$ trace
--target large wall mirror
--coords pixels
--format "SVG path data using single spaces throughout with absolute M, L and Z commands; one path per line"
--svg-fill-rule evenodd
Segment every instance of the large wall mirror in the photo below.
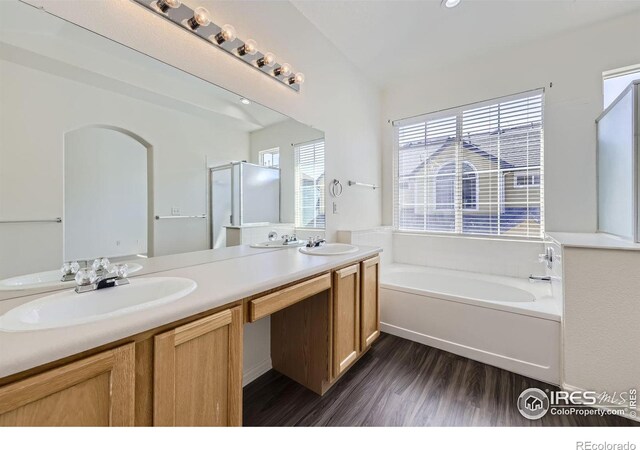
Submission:
M 159 61 L 21 2 L 0 2 L 0 255 L 0 300 L 32 293 L 37 290 L 73 287 L 61 280 L 60 269 L 64 262 L 77 261 L 81 266 L 101 257 L 129 264 L 130 272 L 146 273 L 173 268 L 156 262 L 165 256 L 266 241 L 271 230 L 282 236 L 324 230 L 324 133 Z

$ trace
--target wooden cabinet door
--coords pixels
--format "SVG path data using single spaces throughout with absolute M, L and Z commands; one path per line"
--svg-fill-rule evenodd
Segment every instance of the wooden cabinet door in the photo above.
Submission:
M 360 329 L 361 337 L 361 349 L 365 350 L 379 337 L 380 333 L 379 298 L 379 288 L 380 258 L 377 256 L 361 262 L 361 325 Z
M 0 388 L 0 426 L 134 426 L 135 367 L 134 344 L 128 344 L 48 371 Z
M 154 337 L 154 426 L 240 426 L 242 418 L 242 307 L 235 307 L 195 321 Z
M 360 351 L 360 282 L 359 263 L 334 272 L 333 301 L 333 376 L 337 377 L 356 359 Z

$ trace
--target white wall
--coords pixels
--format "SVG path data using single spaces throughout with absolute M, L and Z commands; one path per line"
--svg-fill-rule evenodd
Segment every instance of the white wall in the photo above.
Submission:
M 64 260 L 87 260 L 101 255 L 111 257 L 127 256 L 147 253 L 148 207 L 147 147 L 133 137 L 118 130 L 95 127 L 87 127 L 65 134 L 64 151 Z
M 204 0 L 196 2 L 211 11 L 217 23 L 233 23 L 241 37 L 250 37 L 258 41 L 262 49 L 268 49 L 306 75 L 306 81 L 299 94 L 272 80 L 210 45 L 128 0 L 104 0 L 91 2 L 76 0 L 26 0 L 31 4 L 43 7 L 50 12 L 233 91 L 240 95 L 272 108 L 325 132 L 326 164 L 326 179 L 352 180 L 379 184 L 381 179 L 380 114 L 379 90 L 292 5 L 283 1 L 253 1 L 231 2 Z M 337 200 L 339 214 L 327 214 L 327 239 L 335 239 L 335 230 L 378 226 L 381 220 L 381 191 L 345 187 L 345 193 Z M 260 366 L 269 354 L 256 354 L 253 361 L 245 361 L 245 370 Z M 264 329 L 257 337 L 246 339 L 245 348 L 257 346 L 268 337 Z M 163 248 L 166 253 L 174 249 Z
M 625 392 L 632 388 L 637 389 L 640 378 L 640 355 L 637 348 L 640 338 L 640 265 L 640 251 L 614 250 L 564 247 L 564 289 L 565 295 L 563 321 L 563 383 L 567 389 L 606 391 L 610 396 L 614 392 Z
M 378 89 L 288 1 L 247 1 L 237 2 L 202 0 L 197 3 L 208 8 L 218 23 L 232 23 L 241 37 L 253 37 L 263 48 L 275 52 L 281 60 L 291 63 L 295 70 L 305 72 L 306 81 L 300 94 L 272 80 L 210 45 L 128 0 L 104 0 L 88 2 L 77 0 L 27 0 L 32 4 L 41 6 L 52 13 L 181 68 L 250 99 L 279 111 L 325 132 L 327 178 L 350 179 L 372 183 L 380 183 L 380 102 Z M 339 214 L 327 216 L 328 238 L 333 239 L 337 229 L 378 226 L 381 219 L 381 204 L 380 191 L 347 188 L 338 203 Z
M 602 71 L 627 66 L 640 62 L 638 47 L 640 40 L 640 14 L 637 13 L 513 49 L 497 52 L 494 57 L 489 56 L 467 61 L 463 64 L 428 73 L 401 75 L 383 91 L 382 106 L 384 147 L 383 164 L 383 224 L 392 223 L 392 127 L 387 121 L 457 106 L 546 86 L 545 105 L 545 216 L 547 230 L 592 231 L 596 230 L 595 120 L 603 110 Z
M 323 132 L 309 127 L 299 122 L 290 119 L 250 133 L 250 145 L 251 157 L 250 162 L 259 164 L 259 152 L 277 147 L 280 151 L 279 165 L 281 170 L 281 201 L 280 220 L 284 223 L 295 223 L 295 171 L 294 150 L 292 144 L 301 143 L 325 137 Z
M 538 262 L 537 255 L 543 252 L 544 247 L 541 242 L 478 238 L 462 238 L 454 236 L 428 236 L 405 233 L 395 233 L 393 237 L 393 254 L 395 263 L 430 266 L 458 270 L 524 278 L 532 274 L 542 275 L 546 272 L 544 266 Z
M 0 101 L 3 106 L 0 120 L 0 218 L 26 218 L 63 217 L 63 158 L 65 133 L 90 125 L 103 125 L 130 131 L 151 145 L 154 214 L 171 215 L 171 207 L 179 207 L 182 214 L 201 214 L 207 212 L 207 159 L 247 159 L 249 155 L 249 133 L 233 127 L 233 120 L 213 122 L 197 115 L 189 114 L 57 76 L 0 59 Z M 0 236 L 0 249 L 3 254 L 22 256 L 18 258 L 3 258 L 0 262 L 0 278 L 59 267 L 62 261 L 62 228 L 60 224 L 33 224 L 4 227 Z M 207 249 L 209 245 L 206 219 L 153 221 L 153 255 L 159 255 Z M 109 186 L 95 186 L 95 189 L 109 189 Z

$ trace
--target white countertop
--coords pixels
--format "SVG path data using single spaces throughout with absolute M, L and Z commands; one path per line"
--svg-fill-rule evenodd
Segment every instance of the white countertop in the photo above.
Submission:
M 183 268 L 154 273 L 153 276 L 171 276 L 191 278 L 199 284 L 194 292 L 174 302 L 134 313 L 87 324 L 55 329 L 24 332 L 0 332 L 0 378 L 97 347 L 178 320 L 314 275 L 348 263 L 366 258 L 382 251 L 379 247 L 359 246 L 358 252 L 344 255 L 328 256 L 313 256 L 300 253 L 297 248 L 270 250 Z M 39 294 L 0 302 L 0 314 L 19 305 L 43 296 Z M 237 252 L 242 255 L 248 246 L 242 246 Z M 136 278 L 132 278 L 130 283 L 135 283 Z
M 132 262 L 140 264 L 144 267 L 135 273 L 131 274 L 131 278 L 139 276 L 202 264 L 249 256 L 278 250 L 278 248 L 252 248 L 248 246 L 233 246 L 212 250 L 210 249 L 184 253 L 129 260 L 117 261 L 120 262 Z M 23 290 L 9 290 L 0 292 L 0 308 L 2 308 L 2 302 L 8 299 L 37 295 L 36 294 L 40 295 L 54 291 L 67 289 L 74 286 L 72 281 L 69 285 L 51 286 L 43 288 L 34 288 Z
M 588 248 L 596 248 L 618 250 L 640 250 L 640 244 L 617 236 L 605 233 L 580 233 L 558 232 L 547 232 L 546 235 L 556 241 L 562 246 Z

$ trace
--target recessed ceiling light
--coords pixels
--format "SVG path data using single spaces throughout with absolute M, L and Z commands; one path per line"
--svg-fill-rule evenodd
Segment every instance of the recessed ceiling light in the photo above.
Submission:
M 448 8 L 453 8 L 457 6 L 461 3 L 462 0 L 443 0 L 441 4 Z
M 251 101 L 245 98 L 242 98 L 241 97 L 240 102 L 245 105 L 250 105 L 251 103 Z

